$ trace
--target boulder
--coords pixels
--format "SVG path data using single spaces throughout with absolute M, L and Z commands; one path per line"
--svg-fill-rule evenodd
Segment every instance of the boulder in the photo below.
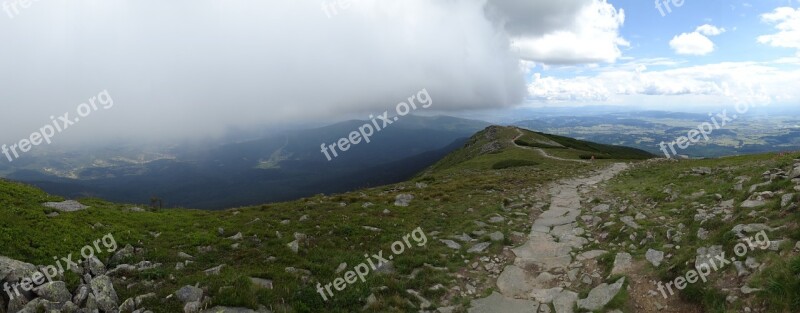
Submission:
M 187 285 L 176 291 L 175 294 L 178 300 L 185 304 L 190 302 L 201 301 L 203 294 L 203 290 L 199 288 L 193 286 Z
M 606 284 L 602 284 L 591 290 L 586 299 L 578 300 L 577 302 L 578 308 L 591 311 L 597 311 L 603 308 L 617 295 L 622 288 L 625 280 L 625 278 L 620 278 L 618 281 L 611 285 Z
M 98 308 L 107 312 L 117 311 L 119 300 L 111 280 L 108 276 L 102 275 L 91 280 L 90 284 L 92 293 L 96 300 Z
M 50 302 L 65 303 L 72 300 L 72 296 L 68 290 L 65 283 L 60 281 L 54 282 L 49 282 L 42 285 L 39 288 L 35 289 L 35 293 L 41 298 L 50 301 Z

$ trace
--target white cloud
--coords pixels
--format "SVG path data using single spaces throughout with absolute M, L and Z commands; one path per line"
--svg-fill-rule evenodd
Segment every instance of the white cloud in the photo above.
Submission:
M 502 16 L 501 21 L 512 38 L 514 47 L 523 59 L 546 64 L 579 64 L 603 62 L 614 62 L 622 56 L 621 47 L 627 47 L 631 44 L 619 35 L 619 31 L 625 20 L 624 10 L 616 8 L 605 0 L 564 0 L 560 1 L 542 0 L 494 0 L 489 2 L 490 16 Z
M 704 35 L 709 36 L 716 36 L 721 34 L 725 32 L 725 28 L 719 28 L 715 26 L 709 24 L 705 24 L 697 28 L 696 31 Z
M 800 100 L 800 91 L 793 86 L 800 78 L 800 69 L 785 69 L 785 59 L 770 63 L 740 62 L 723 63 L 650 71 L 643 65 L 650 62 L 633 62 L 604 68 L 595 75 L 570 78 L 544 77 L 536 75 L 534 81 L 528 85 L 529 94 L 528 99 L 534 102 L 556 102 L 567 101 L 617 103 L 637 105 L 645 96 L 650 104 L 664 103 L 675 106 L 683 104 L 688 106 L 722 104 L 733 104 L 740 102 L 763 104 L 784 104 Z
M 761 36 L 757 39 L 759 43 L 766 44 L 774 47 L 793 48 L 798 49 L 798 56 L 800 56 L 800 9 L 795 9 L 791 7 L 780 7 L 771 12 L 761 16 L 763 22 L 775 25 L 778 32 L 774 34 Z
M 677 35 L 669 42 L 670 46 L 677 54 L 686 55 L 696 55 L 700 56 L 712 53 L 715 49 L 715 44 L 706 36 L 716 36 L 725 32 L 727 30 L 709 24 L 705 24 L 697 28 L 694 32 Z

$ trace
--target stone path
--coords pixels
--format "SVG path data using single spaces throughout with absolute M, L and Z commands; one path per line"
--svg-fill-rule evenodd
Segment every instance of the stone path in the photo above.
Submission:
M 581 250 L 589 241 L 584 236 L 585 231 L 577 225 L 577 219 L 582 213 L 580 187 L 594 186 L 613 177 L 628 167 L 625 163 L 616 163 L 611 166 L 597 172 L 592 177 L 568 179 L 556 183 L 550 188 L 551 206 L 535 220 L 527 242 L 512 251 L 516 256 L 514 264 L 506 267 L 496 282 L 499 292 L 489 297 L 472 301 L 473 306 L 469 309 L 469 313 L 485 313 L 550 312 L 549 304 L 553 304 L 556 312 L 572 312 L 576 302 L 588 307 L 600 305 L 593 299 L 602 297 L 587 298 L 579 301 L 577 293 L 567 290 L 579 277 L 581 262 L 602 255 L 603 251 L 593 251 L 581 254 L 580 260 L 573 261 L 573 253 Z M 602 293 L 613 287 L 604 284 L 598 287 L 597 293 Z

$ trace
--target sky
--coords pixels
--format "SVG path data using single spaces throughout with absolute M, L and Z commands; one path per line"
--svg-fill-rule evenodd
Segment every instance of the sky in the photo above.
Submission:
M 11 144 L 70 112 L 69 120 L 78 117 L 77 110 L 92 111 L 55 138 L 60 142 L 110 140 L 121 138 L 172 139 L 220 135 L 231 129 L 334 121 L 378 115 L 425 88 L 434 101 L 425 113 L 452 114 L 477 110 L 503 111 L 527 107 L 609 105 L 670 110 L 713 109 L 738 103 L 796 107 L 800 90 L 800 1 L 644 0 L 321 0 L 128 0 L 0 0 L 0 143 Z M 88 104 L 99 99 L 113 99 L 113 106 Z

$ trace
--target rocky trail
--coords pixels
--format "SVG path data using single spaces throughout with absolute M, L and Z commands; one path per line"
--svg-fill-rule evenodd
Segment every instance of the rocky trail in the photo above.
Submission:
M 473 301 L 469 313 L 521 313 L 556 312 L 561 313 L 574 312 L 576 307 L 582 311 L 593 311 L 603 309 L 621 290 L 625 285 L 625 278 L 621 278 L 610 284 L 602 283 L 606 278 L 598 267 L 597 258 L 608 252 L 600 250 L 584 251 L 583 247 L 590 243 L 587 231 L 579 226 L 578 219 L 592 219 L 591 215 L 583 215 L 582 206 L 583 194 L 590 192 L 606 181 L 628 168 L 628 164 L 616 163 L 606 168 L 598 171 L 589 177 L 568 179 L 556 183 L 548 190 L 551 201 L 550 208 L 535 219 L 527 242 L 512 250 L 516 256 L 512 265 L 507 265 L 497 280 L 497 292 L 486 298 Z M 579 298 L 579 290 L 591 290 L 585 298 Z M 623 264 L 615 264 L 615 271 L 618 265 L 622 271 L 627 267 Z M 628 283 L 639 286 L 640 281 Z M 638 303 L 638 299 L 632 299 L 633 303 Z M 634 266 L 628 262 L 627 268 Z

